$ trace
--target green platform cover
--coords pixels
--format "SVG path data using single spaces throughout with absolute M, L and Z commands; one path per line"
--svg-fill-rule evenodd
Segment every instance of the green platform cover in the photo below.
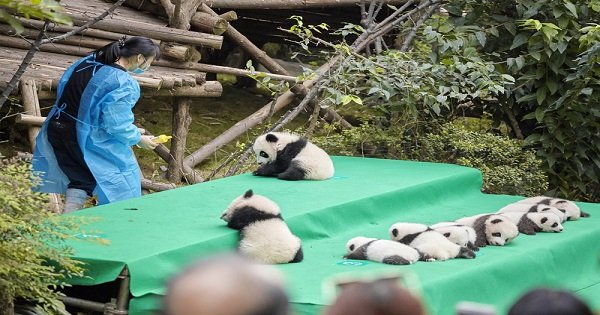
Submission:
M 421 262 L 408 266 L 391 266 L 370 262 L 355 264 L 343 260 L 346 240 L 359 235 L 388 239 L 388 226 L 399 221 L 432 224 L 474 214 L 492 212 L 523 197 L 481 194 L 482 177 L 478 170 L 454 165 L 405 161 L 342 157 L 334 157 L 335 177 L 325 181 L 285 181 L 246 174 L 189 186 L 77 212 L 76 215 L 101 218 L 86 228 L 91 232 L 77 236 L 81 238 L 102 237 L 111 241 L 109 245 L 78 241 L 69 243 L 77 250 L 75 257 L 88 263 L 88 278 L 73 280 L 73 284 L 91 285 L 113 281 L 126 264 L 131 274 L 131 314 L 150 314 L 158 308 L 165 280 L 192 261 L 215 253 L 235 249 L 238 232 L 227 228 L 219 216 L 230 202 L 251 187 L 255 193 L 267 196 L 279 204 L 283 215 L 292 231 L 302 239 L 305 259 L 302 263 L 276 266 L 286 275 L 288 289 L 294 309 L 298 315 L 318 314 L 328 302 L 323 296 L 322 287 L 324 280 L 341 273 L 363 274 L 379 270 L 390 270 L 410 275 L 409 285 L 423 297 L 431 314 L 454 314 L 454 304 L 462 300 L 493 304 L 502 312 L 523 292 L 540 284 L 574 290 L 595 309 L 600 309 L 600 204 L 579 203 L 580 207 L 591 214 L 590 218 L 566 222 L 562 233 L 539 233 L 535 236 L 520 235 L 509 245 L 502 247 L 489 246 L 481 249 L 474 260 L 457 259 L 444 262 Z

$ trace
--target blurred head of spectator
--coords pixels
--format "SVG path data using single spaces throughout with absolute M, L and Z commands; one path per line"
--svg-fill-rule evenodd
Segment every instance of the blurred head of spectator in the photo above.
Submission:
M 353 314 L 368 315 L 425 315 L 425 310 L 421 301 L 406 289 L 400 286 L 397 278 L 388 279 L 384 278 L 368 282 L 359 281 L 347 283 L 340 285 L 340 292 L 333 304 L 325 309 L 324 315 L 349 315 Z
M 589 307 L 581 300 L 572 293 L 565 290 L 559 290 L 544 288 L 536 288 L 526 293 L 515 302 L 509 310 L 508 315 L 575 315 L 591 315 L 593 314 Z
M 257 265 L 236 255 L 224 255 L 210 258 L 199 262 L 182 271 L 170 280 L 163 303 L 163 313 L 167 315 L 287 315 L 289 311 L 288 297 L 284 291 L 282 277 L 278 270 L 269 265 Z

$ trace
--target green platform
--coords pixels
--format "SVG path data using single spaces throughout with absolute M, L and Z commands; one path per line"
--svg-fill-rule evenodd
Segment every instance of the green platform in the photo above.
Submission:
M 340 273 L 365 273 L 385 269 L 404 272 L 415 276 L 431 314 L 452 314 L 457 301 L 464 300 L 493 304 L 501 311 L 527 289 L 539 285 L 557 286 L 574 290 L 596 310 L 600 310 L 600 204 L 579 204 L 592 217 L 565 223 L 564 233 L 540 233 L 535 236 L 521 235 L 506 247 L 483 247 L 474 261 L 460 259 L 443 262 L 419 262 L 410 266 L 389 266 L 376 263 L 346 264 L 342 258 L 348 238 L 361 235 L 388 239 L 387 230 L 392 223 L 401 221 L 431 224 L 474 214 L 494 211 L 523 197 L 500 195 L 488 195 L 480 193 L 481 173 L 475 169 L 445 164 L 343 157 L 334 157 L 335 177 L 329 180 L 291 182 L 245 174 L 150 195 L 135 199 L 84 210 L 74 214 L 102 218 L 87 228 L 96 231 L 80 238 L 100 236 L 111 241 L 109 246 L 77 241 L 71 243 L 76 249 L 76 258 L 89 263 L 89 278 L 80 279 L 72 284 L 94 285 L 114 280 L 126 264 L 131 272 L 131 314 L 150 314 L 158 308 L 165 280 L 191 261 L 218 252 L 234 249 L 237 241 L 237 231 L 228 229 L 219 217 L 229 202 L 251 187 L 256 194 L 268 196 L 279 204 L 291 230 L 303 240 L 305 259 L 302 263 L 277 266 L 285 273 L 294 309 L 298 315 L 318 314 L 327 301 L 323 298 L 322 285 L 324 279 Z

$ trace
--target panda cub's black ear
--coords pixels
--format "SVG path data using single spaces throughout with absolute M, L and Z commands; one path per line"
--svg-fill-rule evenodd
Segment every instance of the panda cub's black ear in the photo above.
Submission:
M 398 235 L 398 229 L 394 228 L 392 231 L 392 235 L 395 237 L 399 236 Z
M 273 134 L 270 133 L 266 135 L 266 140 L 269 142 L 277 142 L 278 140 L 278 138 Z
M 349 246 L 350 251 L 353 251 L 355 247 L 355 245 L 353 244 Z
M 246 199 L 247 199 L 253 196 L 253 192 L 252 189 L 248 189 L 250 190 L 246 191 L 243 197 Z

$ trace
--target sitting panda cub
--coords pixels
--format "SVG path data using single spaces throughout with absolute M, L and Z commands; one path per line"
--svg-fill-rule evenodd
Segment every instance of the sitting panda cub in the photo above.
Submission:
M 271 132 L 260 136 L 255 141 L 253 147 L 257 160 L 260 166 L 253 174 L 260 176 L 273 176 L 285 180 L 299 180 L 303 179 L 312 180 L 323 180 L 332 177 L 334 173 L 334 168 L 332 160 L 326 152 L 312 143 L 293 134 L 280 132 Z
M 374 261 L 386 264 L 401 265 L 411 264 L 417 262 L 420 258 L 419 252 L 413 248 L 395 241 L 370 238 L 360 236 L 351 239 L 347 242 L 346 247 L 348 251 L 344 258 L 349 259 Z
M 240 231 L 239 251 L 244 255 L 264 263 L 276 264 L 301 262 L 303 259 L 303 253 L 300 239 L 292 233 L 283 219 L 279 208 L 277 204 L 264 196 L 254 195 L 252 190 L 248 190 L 245 194 L 234 199 L 220 217 L 227 222 L 227 226 Z
M 389 230 L 390 235 L 392 240 L 402 243 L 414 248 L 423 256 L 423 260 L 429 261 L 436 260 L 446 260 L 459 257 L 462 258 L 475 258 L 475 253 L 470 249 L 453 243 L 441 234 L 431 229 L 427 225 L 416 223 L 406 223 L 400 222 L 392 225 Z

